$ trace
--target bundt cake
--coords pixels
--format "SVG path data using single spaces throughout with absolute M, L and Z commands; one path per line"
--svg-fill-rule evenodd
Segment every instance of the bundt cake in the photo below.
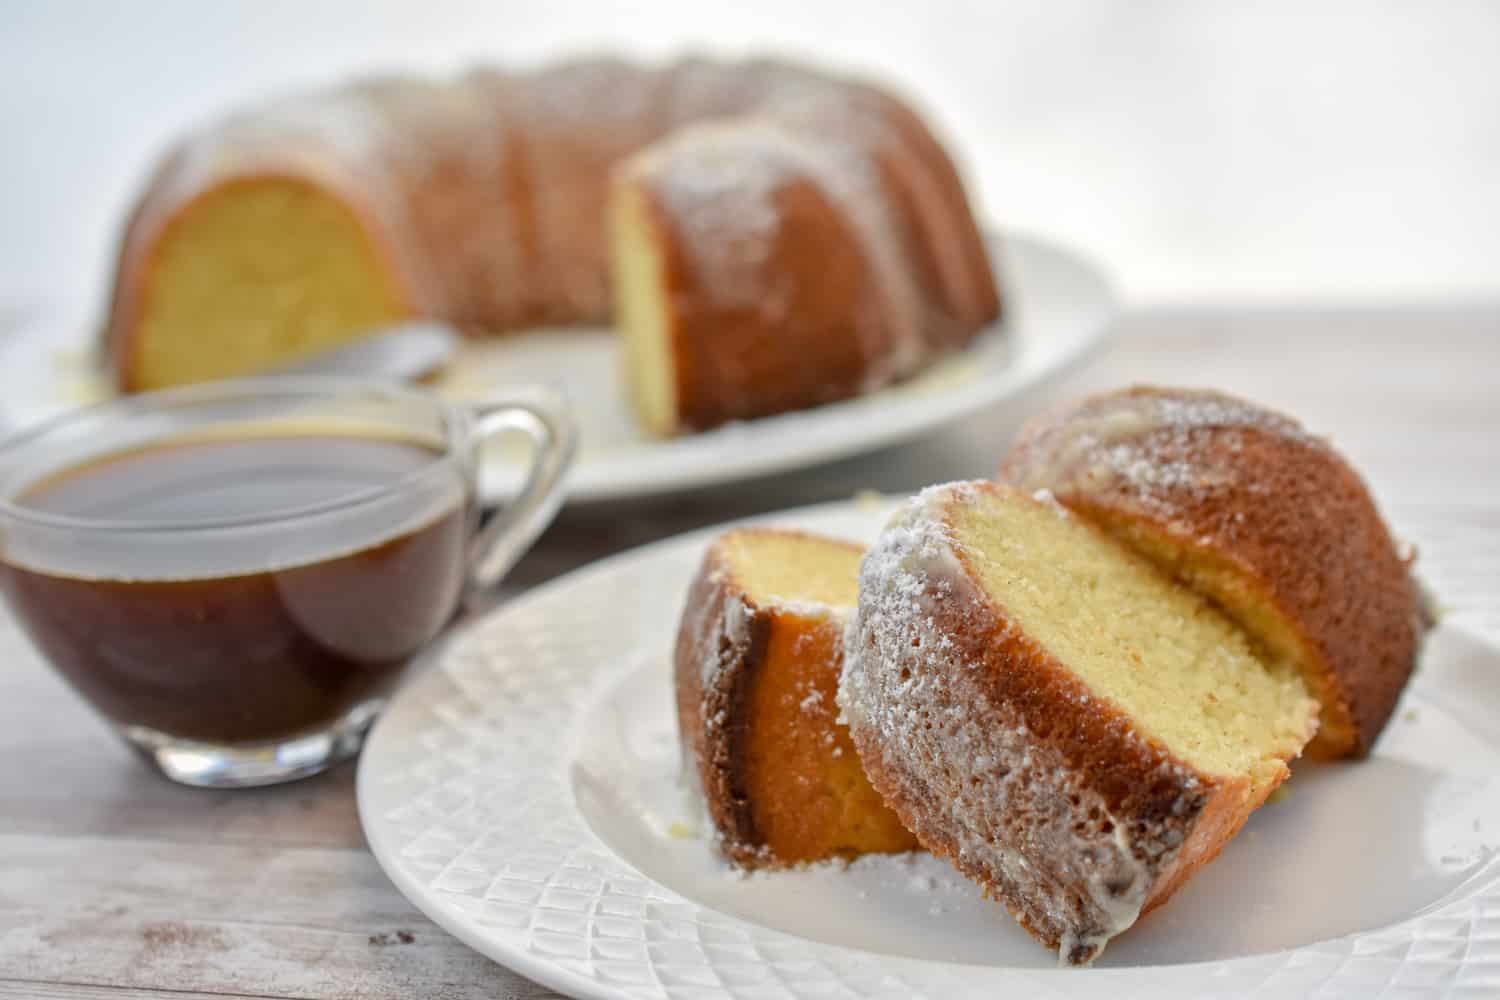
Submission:
M 1001 900 L 1024 927 L 1069 963 L 1086 963 L 1145 911 L 1163 902 L 1193 871 L 1211 859 L 1279 782 L 1317 726 L 1317 707 L 1296 670 L 1259 650 L 1214 606 L 1102 531 L 1054 504 L 997 483 L 979 482 L 932 487 L 895 515 L 861 564 L 857 612 L 848 627 L 839 702 L 870 781 L 926 849 L 943 856 Z
M 915 112 L 876 87 L 775 61 L 720 62 L 690 59 L 659 69 L 609 59 L 568 62 L 530 73 L 475 72 L 450 82 L 378 80 L 282 101 L 229 118 L 190 137 L 160 166 L 124 232 L 104 342 L 108 364 L 120 389 L 132 391 L 250 372 L 414 314 L 490 331 L 537 324 L 605 321 L 616 298 L 630 385 L 646 428 L 666 435 L 847 397 L 909 374 L 940 350 L 964 343 L 998 314 L 999 300 L 986 252 L 954 167 Z
M 1308 754 L 1328 757 L 1367 753 L 1383 728 L 1414 666 L 1427 623 L 1420 591 L 1410 572 L 1411 555 L 1393 540 L 1360 476 L 1330 445 L 1287 417 L 1219 392 L 1138 386 L 1085 399 L 1028 423 L 1000 468 L 1000 478 L 1028 492 L 1045 488 L 1062 504 L 1105 529 L 1223 608 L 1274 658 L 1297 665 L 1322 708 L 1320 729 Z
M 841 663 L 842 630 L 854 603 L 861 548 L 845 542 L 775 529 L 742 529 L 725 534 L 710 546 L 687 598 L 675 650 L 675 691 L 686 773 L 698 780 L 723 852 L 732 861 L 745 868 L 780 866 L 874 852 L 914 850 L 916 842 L 869 785 L 844 726 L 836 722 L 835 694 Z

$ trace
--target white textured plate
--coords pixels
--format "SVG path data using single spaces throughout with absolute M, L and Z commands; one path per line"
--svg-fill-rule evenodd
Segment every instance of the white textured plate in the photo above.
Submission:
M 718 864 L 680 787 L 668 661 L 680 602 L 712 529 L 626 553 L 542 587 L 461 631 L 397 698 L 373 732 L 360 765 L 357 798 L 369 843 L 395 884 L 435 921 L 473 947 L 524 975 L 575 996 L 649 998 L 1154 996 L 1500 996 L 1500 651 L 1459 627 L 1445 626 L 1432 638 L 1422 667 L 1371 760 L 1297 767 L 1286 798 L 1259 810 L 1218 861 L 1109 948 L 1093 970 L 1056 969 L 1053 957 L 943 863 L 924 855 L 864 859 L 850 867 L 736 877 Z M 845 503 L 785 513 L 768 520 L 857 539 L 872 538 L 889 508 Z
M 582 448 L 570 480 L 570 500 L 592 500 L 662 493 L 795 469 L 896 443 L 1013 396 L 1076 363 L 1100 340 L 1116 305 L 1103 273 L 1076 253 L 1039 237 L 1008 233 L 990 242 L 1007 309 L 1006 320 L 987 329 L 971 345 L 909 382 L 864 397 L 664 441 L 642 438 L 629 408 L 619 372 L 617 339 L 609 328 L 546 329 L 476 342 L 462 356 L 461 373 L 446 379 L 443 388 L 454 396 L 481 396 L 505 383 L 540 381 L 560 385 L 574 403 L 582 428 Z M 0 416 L 14 429 L 82 404 L 99 391 L 82 370 L 88 345 L 37 318 L 0 342 Z M 482 486 L 487 496 L 502 496 L 513 490 L 519 477 L 519 460 L 498 448 L 483 466 Z

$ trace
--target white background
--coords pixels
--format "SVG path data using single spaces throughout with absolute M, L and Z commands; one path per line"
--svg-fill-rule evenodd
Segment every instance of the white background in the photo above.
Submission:
M 90 309 L 100 293 L 117 224 L 153 159 L 182 128 L 246 98 L 340 79 L 353 72 L 409 67 L 439 72 L 483 61 L 528 64 L 571 51 L 607 49 L 666 56 L 688 47 L 733 53 L 774 50 L 885 76 L 918 99 L 957 148 L 984 211 L 995 220 L 1056 235 L 1103 258 L 1132 302 L 1395 302 L 1500 297 L 1500 3 L 1414 2 L 1003 2 L 963 4 L 878 0 L 863 3 L 699 0 L 635 9 L 574 0 L 390 3 L 57 3 L 0 1 L 0 307 L 39 298 L 71 312 Z

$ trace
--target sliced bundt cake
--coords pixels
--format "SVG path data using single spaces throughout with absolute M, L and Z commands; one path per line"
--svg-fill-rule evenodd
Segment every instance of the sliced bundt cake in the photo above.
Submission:
M 983 482 L 931 487 L 895 516 L 862 563 L 857 612 L 848 629 L 839 701 L 870 782 L 925 847 L 945 857 L 1003 902 L 1024 927 L 1070 963 L 1086 963 L 1145 911 L 1163 902 L 1195 869 L 1210 860 L 1278 783 L 1317 727 L 1317 709 L 1296 669 L 1260 652 L 1222 612 L 1101 530 L 1058 506 L 1001 485 Z
M 873 852 L 897 852 L 916 848 L 916 841 L 870 786 L 844 726 L 837 723 L 836 690 L 842 662 L 842 632 L 855 600 L 861 548 L 846 542 L 775 529 L 743 529 L 727 533 L 711 545 L 688 595 L 674 652 L 676 700 L 686 767 L 699 782 L 726 857 L 744 867 L 780 866 Z
M 689 58 L 658 67 L 614 59 L 569 60 L 527 72 L 477 71 L 450 80 L 380 77 L 248 108 L 187 135 L 157 170 L 133 211 L 123 237 L 102 347 L 107 366 L 121 391 L 138 391 L 264 370 L 404 318 L 425 316 L 477 331 L 616 319 L 625 332 L 624 364 L 645 429 L 659 435 L 682 433 L 854 396 L 912 374 L 946 350 L 964 345 L 999 315 L 1001 305 L 987 249 L 952 161 L 919 115 L 901 100 L 868 83 L 776 60 L 723 61 Z

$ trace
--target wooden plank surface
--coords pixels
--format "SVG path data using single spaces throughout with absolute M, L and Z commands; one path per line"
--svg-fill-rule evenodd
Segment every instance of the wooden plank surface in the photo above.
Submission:
M 0 1000 L 84 1000 L 118 1000 L 122 994 L 117 987 L 103 987 L 75 984 L 35 982 L 11 980 L 0 980 Z M 136 1000 L 189 1000 L 194 997 L 212 996 L 217 1000 L 261 1000 L 249 995 L 217 992 L 211 993 L 189 990 L 160 991 L 156 990 L 132 990 L 130 996 Z
M 158 989 L 191 986 L 238 994 L 286 997 L 380 996 L 465 997 L 487 995 L 536 996 L 539 990 L 519 981 L 507 982 L 490 962 L 462 947 L 425 921 L 390 886 L 368 853 L 359 849 L 180 841 L 106 836 L 17 836 L 0 836 L 0 901 L 0 941 L 4 941 L 5 975 L 27 981 Z
M 0 998 L 103 1000 L 114 997 L 452 998 L 553 996 L 475 954 L 431 924 L 391 887 L 364 846 L 354 807 L 352 765 L 285 788 L 223 793 L 179 788 L 155 777 L 38 661 L 7 618 L 0 621 Z M 729 518 L 852 495 L 867 488 L 899 494 L 932 482 L 990 473 L 1023 416 L 1079 392 L 1140 380 L 1219 386 L 1288 409 L 1355 457 L 1400 530 L 1417 540 L 1440 573 L 1443 597 L 1481 625 L 1500 631 L 1500 601 L 1489 600 L 1500 552 L 1500 304 L 1486 306 L 1370 311 L 1208 311 L 1144 313 L 1128 319 L 1102 355 L 1061 383 L 914 443 L 805 473 L 660 499 L 568 510 L 509 581 L 511 594 L 616 551 Z

